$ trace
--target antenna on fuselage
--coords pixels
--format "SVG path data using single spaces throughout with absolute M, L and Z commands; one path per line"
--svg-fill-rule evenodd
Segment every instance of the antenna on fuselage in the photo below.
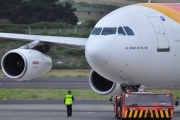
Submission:
M 149 0 L 148 3 L 151 3 L 151 0 Z

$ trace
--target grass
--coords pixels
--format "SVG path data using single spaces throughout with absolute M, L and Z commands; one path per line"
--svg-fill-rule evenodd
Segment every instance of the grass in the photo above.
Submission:
M 56 77 L 56 78 L 71 77 L 88 77 L 90 73 L 91 70 L 53 70 L 49 71 L 49 72 L 45 74 L 40 76 L 41 77 L 47 78 L 51 78 Z M 2 71 L 1 69 L 0 72 L 0 77 L 6 77 Z
M 0 89 L 0 99 L 4 99 L 7 98 L 9 100 L 63 100 L 66 94 L 67 94 L 67 90 L 63 90 L 45 89 Z M 72 90 L 72 93 L 76 100 L 108 100 L 108 96 L 103 96 L 99 95 L 92 90 Z
M 45 89 L 0 89 L 0 99 L 5 99 L 7 98 L 9 100 L 63 100 L 66 94 L 67 94 L 67 90 L 63 90 Z M 72 93 L 76 100 L 108 100 L 108 96 L 103 96 L 96 93 L 92 90 L 72 90 Z M 180 99 L 180 91 L 170 91 L 174 94 L 174 98 L 176 99 Z M 168 93 L 166 92 L 162 92 L 158 91 L 158 93 Z
M 57 78 L 61 77 L 59 78 L 66 77 L 88 77 L 90 73 L 91 70 L 52 70 L 47 73 L 39 77 L 59 77 Z
M 1 77 L 6 77 L 4 73 L 3 74 L 2 70 L 0 70 L 0 77 L 3 78 Z

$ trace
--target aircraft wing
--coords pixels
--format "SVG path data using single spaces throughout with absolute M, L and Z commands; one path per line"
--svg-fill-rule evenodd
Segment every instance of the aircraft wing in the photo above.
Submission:
M 85 43 L 86 45 L 87 38 L 81 38 L 69 37 L 53 36 L 38 35 L 22 34 L 8 33 L 4 33 L 0 32 L 0 38 L 10 39 L 15 40 L 27 41 L 32 42 L 36 40 L 41 41 L 39 42 L 51 43 L 67 46 L 72 47 L 70 46 L 82 49 L 86 48 L 85 47 Z

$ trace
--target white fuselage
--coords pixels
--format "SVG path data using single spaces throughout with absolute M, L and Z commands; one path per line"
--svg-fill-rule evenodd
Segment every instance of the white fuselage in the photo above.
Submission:
M 87 60 L 93 69 L 102 76 L 112 81 L 120 84 L 124 83 L 131 84 L 143 84 L 148 87 L 154 87 L 152 88 L 163 87 L 180 86 L 179 82 L 180 80 L 180 28 L 179 24 L 171 19 L 165 15 L 155 10 L 142 6 L 135 5 L 131 5 L 119 9 L 114 11 L 103 18 L 96 24 L 95 28 L 115 27 L 116 28 L 123 27 L 127 26 L 133 30 L 134 35 L 122 35 L 118 34 L 118 29 L 115 34 L 105 35 L 91 35 L 88 40 L 85 49 L 86 56 Z

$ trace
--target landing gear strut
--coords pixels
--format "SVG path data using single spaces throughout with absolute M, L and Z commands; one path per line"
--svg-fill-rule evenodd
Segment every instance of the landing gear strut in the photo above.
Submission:
M 122 92 L 127 93 L 128 91 L 131 92 L 137 92 L 142 91 L 140 92 L 144 91 L 145 86 L 140 84 L 138 85 L 121 85 Z

